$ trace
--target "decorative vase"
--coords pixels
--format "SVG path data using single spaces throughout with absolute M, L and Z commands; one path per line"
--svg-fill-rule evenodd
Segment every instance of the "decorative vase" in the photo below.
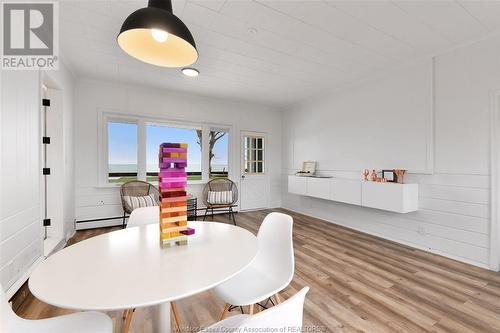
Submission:
M 372 170 L 371 176 L 371 180 L 373 181 L 377 181 L 377 174 L 376 170 Z
M 404 182 L 404 176 L 406 172 L 406 170 L 402 169 L 394 169 L 394 172 L 396 176 L 396 179 L 397 183 L 403 184 Z
M 368 181 L 369 171 L 368 169 L 364 169 L 362 173 L 363 177 L 364 175 L 364 180 L 367 181 Z

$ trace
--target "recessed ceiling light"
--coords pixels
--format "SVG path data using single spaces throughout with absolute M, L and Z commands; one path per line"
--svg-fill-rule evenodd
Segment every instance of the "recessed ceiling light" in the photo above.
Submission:
M 185 76 L 191 77 L 195 77 L 199 75 L 199 71 L 197 69 L 193 68 L 184 68 L 183 67 L 182 72 Z
M 258 33 L 258 30 L 254 27 L 249 27 L 247 30 L 248 33 L 254 35 Z

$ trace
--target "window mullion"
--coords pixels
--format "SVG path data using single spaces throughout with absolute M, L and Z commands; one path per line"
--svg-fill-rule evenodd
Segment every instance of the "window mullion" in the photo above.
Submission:
M 202 181 L 206 183 L 209 179 L 209 141 L 210 127 L 206 125 L 202 125 L 202 142 L 201 157 L 202 177 Z
M 140 180 L 146 181 L 147 177 L 146 178 L 147 164 L 147 159 L 146 155 L 147 143 L 146 124 L 144 120 L 140 119 L 138 122 L 138 130 L 137 134 L 138 136 L 137 140 L 138 144 L 137 154 L 138 172 L 137 178 Z

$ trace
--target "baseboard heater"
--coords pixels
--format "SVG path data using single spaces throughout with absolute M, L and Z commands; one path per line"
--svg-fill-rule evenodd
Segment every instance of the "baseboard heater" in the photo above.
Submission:
M 110 220 L 119 219 L 123 220 L 123 216 L 119 216 L 115 217 L 108 217 L 92 219 L 81 220 L 77 220 L 74 222 L 78 224 L 81 223 L 94 222 L 105 221 Z M 128 219 L 128 216 L 124 217 L 127 219 Z
M 115 217 L 106 217 L 93 219 L 77 220 L 75 222 L 76 224 L 94 222 L 107 221 L 117 219 L 123 220 L 123 216 L 117 216 Z M 219 212 L 214 209 L 214 215 L 217 214 L 226 213 L 228 212 L 219 211 Z M 203 214 L 198 214 L 197 217 L 203 217 Z M 238 213 L 237 209 L 236 211 L 235 209 L 234 213 Z M 128 219 L 129 215 L 124 218 Z M 205 208 L 203 208 L 203 210 L 204 212 Z M 202 208 L 198 209 L 201 210 Z

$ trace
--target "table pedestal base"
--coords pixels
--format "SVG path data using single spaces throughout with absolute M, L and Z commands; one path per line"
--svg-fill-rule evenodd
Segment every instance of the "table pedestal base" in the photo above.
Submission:
M 169 301 L 153 307 L 153 332 L 158 333 L 171 333 L 171 306 Z

